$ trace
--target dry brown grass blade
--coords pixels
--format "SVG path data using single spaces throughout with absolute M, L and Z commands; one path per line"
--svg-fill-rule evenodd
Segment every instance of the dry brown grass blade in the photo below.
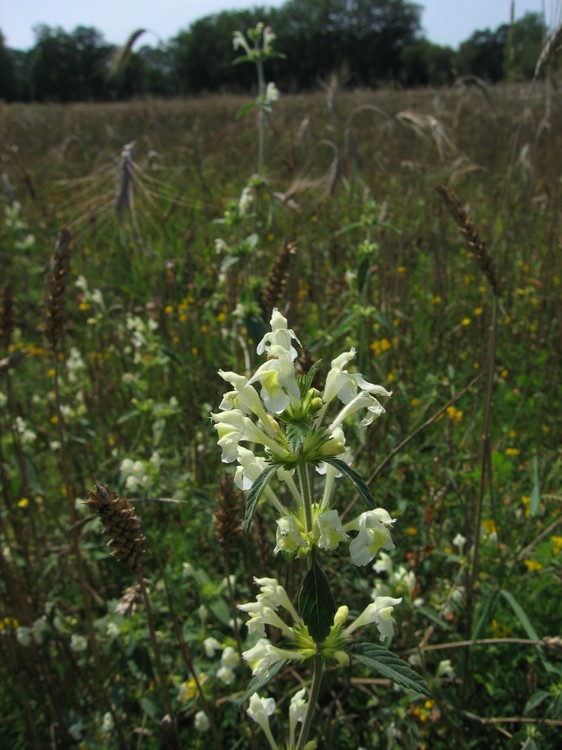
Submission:
M 133 48 L 136 42 L 141 36 L 147 32 L 147 29 L 141 28 L 132 32 L 124 44 L 116 49 L 111 55 L 109 59 L 108 72 L 108 78 L 116 77 L 124 70 L 131 56 Z
M 548 65 L 562 44 L 562 22 L 554 31 L 546 42 L 537 61 L 534 73 L 534 79 L 538 79 L 541 74 Z

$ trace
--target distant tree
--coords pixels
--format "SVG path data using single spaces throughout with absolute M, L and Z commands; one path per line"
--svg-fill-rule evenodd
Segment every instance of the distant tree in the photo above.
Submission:
M 441 86 L 451 84 L 454 79 L 455 53 L 452 48 L 433 44 L 426 40 L 422 40 L 416 43 L 404 47 L 401 53 L 401 81 L 406 87 L 417 86 Z
M 345 67 L 349 72 L 352 85 L 373 85 L 380 81 L 399 78 L 401 50 L 419 39 L 421 31 L 420 19 L 422 7 L 406 0 L 288 0 L 278 12 L 278 23 L 276 29 L 279 39 L 278 47 L 286 54 L 290 71 L 296 87 L 309 88 L 317 86 L 319 80 L 338 68 Z
M 4 45 L 4 36 L 0 30 L 0 98 L 8 102 L 18 98 L 18 83 L 16 75 L 15 62 L 10 50 Z
M 526 80 L 533 77 L 536 64 L 542 49 L 546 31 L 542 16 L 537 13 L 527 13 L 510 27 L 504 52 L 503 68 L 506 79 L 512 81 Z
M 36 43 L 29 55 L 29 86 L 31 97 L 36 100 L 75 101 L 105 98 L 106 92 L 105 66 L 111 47 L 105 43 L 99 31 L 90 27 L 77 27 L 70 35 L 62 29 L 41 25 L 35 27 Z
M 473 35 L 459 46 L 456 62 L 459 74 L 464 75 L 472 74 L 491 82 L 502 80 L 504 73 L 504 56 L 508 33 L 508 25 L 501 25 L 494 32 L 489 29 L 475 31 Z

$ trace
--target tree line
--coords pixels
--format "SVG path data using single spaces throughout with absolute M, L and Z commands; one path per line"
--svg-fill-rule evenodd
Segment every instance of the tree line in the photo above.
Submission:
M 155 46 L 137 43 L 117 75 L 109 75 L 110 61 L 117 51 L 96 28 L 80 26 L 68 33 L 59 27 L 40 25 L 34 29 L 35 43 L 28 52 L 7 48 L 0 30 L 0 99 L 7 101 L 113 101 L 145 96 L 170 97 L 221 91 L 247 91 L 255 84 L 251 66 L 233 66 L 232 34 L 237 30 L 245 31 L 259 20 L 272 27 L 276 35 L 276 49 L 284 53 L 284 59 L 269 61 L 268 76 L 284 91 L 305 91 L 315 88 L 333 72 L 339 72 L 349 87 L 373 87 L 390 84 L 408 87 L 448 85 L 460 76 L 476 76 L 490 82 L 531 78 L 545 38 L 545 28 L 541 14 L 530 13 L 512 24 L 474 32 L 457 50 L 430 42 L 421 31 L 421 5 L 405 0 L 288 0 L 282 7 L 222 12 L 199 19 L 167 41 L 161 41 Z

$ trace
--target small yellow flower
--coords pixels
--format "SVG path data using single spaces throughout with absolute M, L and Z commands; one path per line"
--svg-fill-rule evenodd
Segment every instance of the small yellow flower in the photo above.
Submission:
M 474 315 L 479 316 L 482 314 L 482 308 L 480 307 L 478 307 L 473 310 Z
M 482 522 L 482 526 L 486 533 L 491 534 L 496 533 L 497 529 L 495 521 L 492 519 L 484 519 Z
M 23 498 L 21 498 L 18 502 L 18 507 L 23 508 L 25 508 L 29 506 L 29 499 L 25 497 Z
M 90 309 L 90 304 L 86 302 L 81 302 L 79 305 L 79 310 L 84 311 L 86 311 Z
M 492 634 L 494 638 L 504 638 L 509 636 L 511 632 L 511 628 L 499 622 L 494 618 L 491 624 L 491 628 Z
M 200 330 L 200 332 L 204 334 L 208 332 L 208 326 L 204 324 L 205 325 L 201 325 Z
M 50 377 L 54 377 L 55 373 L 55 369 L 54 368 L 50 368 L 47 372 L 47 376 Z
M 551 540 L 553 547 L 552 551 L 553 555 L 558 555 L 559 553 L 562 549 L 562 536 L 553 536 L 552 535 Z
M 399 265 L 397 269 L 397 273 L 402 274 L 406 273 L 407 268 L 403 265 Z
M 54 425 L 58 424 L 59 420 L 57 413 L 50 418 L 50 423 Z
M 431 302 L 433 305 L 437 305 L 441 303 L 442 299 L 441 296 L 437 295 L 435 296 L 433 296 Z
M 537 561 L 530 559 L 526 559 L 525 558 L 524 563 L 527 568 L 529 572 L 534 572 L 542 569 L 543 565 Z
M 410 403 L 411 403 L 411 406 L 417 406 L 421 403 L 421 399 L 419 398 L 413 398 Z
M 174 310 L 174 309 L 172 305 L 168 305 L 164 308 L 164 312 L 168 315 L 172 314 Z
M 188 318 L 187 314 L 183 313 L 179 315 L 179 321 L 183 323 L 184 322 L 185 322 Z
M 463 415 L 463 411 L 459 409 L 452 405 L 447 408 L 446 412 L 452 422 L 457 425 L 462 421 Z
M 506 456 L 518 456 L 520 455 L 520 451 L 519 449 L 510 447 L 511 448 L 506 448 L 504 452 Z
M 418 531 L 419 530 L 415 527 L 408 527 L 405 529 L 405 533 L 409 536 L 413 536 L 417 535 Z
M 468 326 L 471 324 L 471 320 L 469 317 L 465 317 L 461 322 L 463 326 Z
M 196 347 L 192 347 L 191 350 L 192 355 L 194 355 L 194 356 L 198 354 L 198 348 Z

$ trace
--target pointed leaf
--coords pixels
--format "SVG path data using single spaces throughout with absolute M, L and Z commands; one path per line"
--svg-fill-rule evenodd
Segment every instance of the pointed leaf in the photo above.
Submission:
M 376 506 L 375 501 L 371 494 L 369 489 L 360 474 L 350 467 L 343 461 L 337 458 L 326 458 L 325 462 L 332 465 L 352 482 L 362 497 L 369 510 L 373 510 Z
M 322 642 L 328 635 L 333 624 L 336 607 L 327 578 L 318 563 L 314 561 L 304 579 L 299 597 L 298 608 L 310 634 L 316 643 Z
M 247 495 L 246 503 L 245 516 L 243 526 L 245 533 L 249 533 L 250 529 L 257 506 L 258 500 L 266 486 L 270 480 L 277 467 L 275 466 L 269 466 L 257 477 Z
M 421 676 L 416 673 L 406 662 L 384 647 L 366 643 L 352 645 L 349 652 L 361 663 L 394 682 L 400 686 L 431 697 L 431 692 Z
M 272 678 L 284 667 L 288 660 L 284 659 L 277 662 L 272 666 L 264 677 L 253 677 L 243 695 L 235 700 L 238 705 L 242 705 L 244 703 L 256 692 L 260 690 L 269 683 Z
M 287 426 L 287 437 L 290 449 L 293 454 L 297 454 L 302 445 L 307 433 L 309 429 L 308 425 L 304 424 L 291 424 Z
M 300 396 L 304 398 L 310 389 L 315 376 L 317 372 L 320 367 L 322 360 L 320 359 L 315 362 L 310 368 L 306 374 L 299 379 L 299 383 L 301 394 Z

